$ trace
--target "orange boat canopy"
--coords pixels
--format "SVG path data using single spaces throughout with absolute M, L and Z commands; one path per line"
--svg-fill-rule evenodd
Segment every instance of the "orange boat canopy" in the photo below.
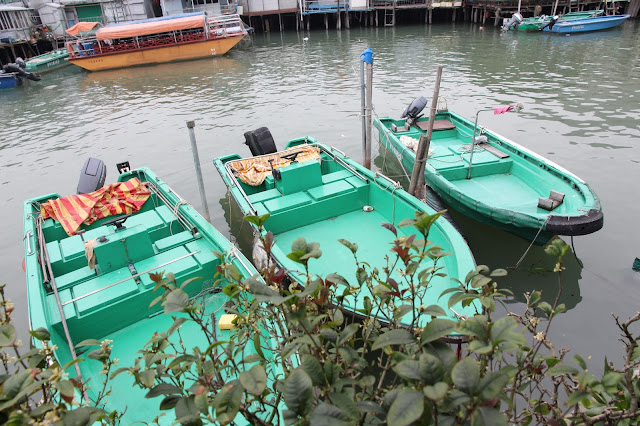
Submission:
M 100 24 L 97 22 L 79 22 L 66 30 L 66 34 L 67 33 L 74 36 L 82 32 L 90 31 Z
M 193 15 L 177 17 L 169 17 L 152 19 L 130 23 L 112 25 L 99 29 L 96 34 L 98 40 L 126 38 L 161 33 L 166 32 L 204 27 L 205 23 L 206 15 L 199 13 Z

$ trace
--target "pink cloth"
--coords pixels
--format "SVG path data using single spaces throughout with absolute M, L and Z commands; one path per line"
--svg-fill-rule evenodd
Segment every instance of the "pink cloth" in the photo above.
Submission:
M 506 107 L 500 107 L 494 108 L 494 115 L 497 115 L 505 113 L 514 109 L 515 109 L 515 106 L 511 105 L 510 105 Z

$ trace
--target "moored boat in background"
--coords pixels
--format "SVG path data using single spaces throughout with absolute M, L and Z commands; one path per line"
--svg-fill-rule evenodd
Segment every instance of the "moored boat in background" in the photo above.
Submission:
M 0 70 L 0 90 L 8 89 L 12 89 L 22 84 L 22 78 L 16 73 L 11 73 L 13 72 L 8 73 Z
M 629 13 L 624 15 L 618 15 L 596 16 L 584 18 L 565 21 L 560 21 L 550 24 L 542 29 L 543 31 L 548 32 L 567 34 L 578 33 L 602 30 L 613 28 L 618 26 L 625 22 L 630 17 Z
M 69 55 L 67 48 L 61 48 L 31 58 L 26 61 L 26 71 L 36 73 L 41 73 L 51 71 L 69 65 L 69 62 L 65 60 Z
M 94 35 L 80 37 L 75 44 L 70 42 L 66 45 L 70 53 L 69 62 L 91 71 L 187 60 L 225 54 L 245 37 L 247 31 L 238 15 L 226 15 L 209 18 L 204 12 L 199 12 L 114 24 L 98 29 Z
M 603 225 L 603 216 L 599 200 L 586 182 L 553 162 L 498 134 L 482 127 L 478 132 L 477 117 L 476 124 L 448 110 L 440 110 L 436 114 L 425 171 L 425 181 L 446 204 L 461 213 L 481 222 L 507 230 L 528 240 L 543 244 L 555 235 L 585 235 L 601 229 Z M 416 145 L 421 136 L 426 134 L 429 118 L 418 116 L 423 106 L 414 110 L 407 109 L 400 120 L 385 117 L 375 119 L 374 125 L 378 130 L 381 143 L 388 149 L 395 153 L 404 168 L 412 172 L 416 158 L 410 142 Z M 493 112 L 502 113 L 510 107 Z

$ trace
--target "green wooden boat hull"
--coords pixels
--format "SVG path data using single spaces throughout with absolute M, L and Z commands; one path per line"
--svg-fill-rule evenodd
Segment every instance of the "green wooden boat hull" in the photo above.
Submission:
M 85 241 L 103 236 L 114 244 L 113 254 L 98 258 L 96 271 L 89 269 L 84 253 L 84 244 L 79 235 L 68 237 L 58 222 L 48 219 L 44 220 L 42 230 L 68 327 L 74 346 L 85 339 L 112 340 L 112 358 L 120 359 L 118 367 L 132 367 L 140 349 L 152 338 L 154 333 L 168 330 L 173 321 L 170 315 L 163 315 L 160 305 L 148 306 L 159 294 L 151 292 L 155 285 L 147 272 L 173 272 L 179 285 L 188 279 L 202 277 L 183 288 L 192 297 L 203 298 L 206 311 L 220 318 L 228 298 L 220 290 L 228 283 L 215 276 L 219 261 L 211 251 L 227 252 L 227 258 L 245 278 L 257 273 L 249 261 L 225 238 L 198 214 L 195 209 L 175 194 L 167 184 L 145 167 L 120 175 L 119 182 L 135 177 L 151 184 L 152 194 L 141 210 L 125 220 L 125 230 L 116 232 L 113 225 L 102 225 L 105 218 L 83 228 Z M 44 285 L 36 221 L 40 204 L 49 199 L 58 198 L 58 194 L 50 194 L 24 201 L 25 262 L 30 328 L 44 327 L 50 331 L 52 343 L 58 347 L 55 353 L 60 363 L 64 364 L 72 359 L 64 333 L 55 295 Z M 109 382 L 113 390 L 104 409 L 124 411 L 123 424 L 138 422 L 150 423 L 162 413 L 159 409 L 161 398 L 145 399 L 146 391 L 133 386 L 133 377 L 123 373 Z M 87 358 L 81 351 L 95 347 L 79 349 L 78 357 L 85 359 L 80 365 L 83 381 L 90 381 L 89 398 L 95 397 L 103 380 L 101 363 Z M 201 330 L 191 321 L 181 327 L 180 337 L 187 348 L 197 346 L 203 348 L 209 345 Z M 125 238 L 129 257 L 140 275 L 137 281 L 126 264 L 117 265 L 118 251 Z M 216 333 L 221 341 L 228 340 L 229 330 L 219 330 L 216 323 Z M 171 411 L 160 419 L 160 424 L 170 424 L 175 420 Z M 100 273 L 105 264 L 100 262 L 109 262 L 111 272 Z M 243 358 L 254 350 L 251 345 L 244 350 Z M 234 420 L 240 424 L 248 423 L 240 416 Z M 75 376 L 74 369 L 69 368 L 70 375 Z
M 31 58 L 26 61 L 26 72 L 41 73 L 55 70 L 71 64 L 65 59 L 70 56 L 66 48 L 62 48 Z
M 474 153 L 470 179 L 467 178 L 470 154 L 464 148 L 468 148 L 474 131 L 474 123 L 450 111 L 439 111 L 435 119 L 452 124 L 453 128 L 439 130 L 434 129 L 430 146 L 431 152 L 425 168 L 425 181 L 446 203 L 454 209 L 476 220 L 508 231 L 539 244 L 544 244 L 554 235 L 585 235 L 601 229 L 603 225 L 603 216 L 599 200 L 588 184 L 578 177 L 547 159 L 490 130 L 485 130 L 489 147 L 481 152 Z M 408 171 L 413 171 L 415 153 L 400 142 L 400 136 L 405 135 L 418 139 L 426 131 L 413 127 L 406 131 L 393 131 L 391 126 L 404 127 L 406 120 L 395 120 L 391 118 L 376 118 L 374 124 L 378 130 L 381 144 L 393 152 Z M 539 198 L 549 197 L 551 191 L 556 191 L 565 195 L 562 203 L 551 211 L 538 207 Z M 420 118 L 418 123 L 426 124 L 429 118 Z
M 264 225 L 263 234 L 273 231 L 275 242 L 273 253 L 274 260 L 285 269 L 293 280 L 303 283 L 304 277 L 301 265 L 288 258 L 293 241 L 302 236 L 309 242 L 318 242 L 323 256 L 309 261 L 310 274 L 324 277 L 335 272 L 346 278 L 350 285 L 359 287 L 355 274 L 357 267 L 350 250 L 337 240 L 344 239 L 358 245 L 358 259 L 380 268 L 386 265 L 385 256 L 389 254 L 394 235 L 381 224 L 392 223 L 397 227 L 401 220 L 414 217 L 415 212 L 435 213 L 431 208 L 397 186 L 387 178 L 369 171 L 334 148 L 328 147 L 309 137 L 291 140 L 286 148 L 307 143 L 317 145 L 321 151 L 320 167 L 307 167 L 308 174 L 293 178 L 302 183 L 298 191 L 284 195 L 275 187 L 273 177 L 269 176 L 261 186 L 249 186 L 240 181 L 226 165 L 243 157 L 235 154 L 215 158 L 214 163 L 229 191 L 245 215 L 271 215 Z M 442 216 L 431 229 L 429 240 L 452 254 L 440 260 L 447 277 L 436 277 L 421 305 L 439 304 L 451 319 L 457 319 L 457 314 L 474 315 L 478 307 L 474 304 L 464 308 L 459 304 L 451 310 L 447 307 L 448 297 L 439 298 L 442 291 L 457 285 L 452 279 L 463 281 L 468 273 L 475 268 L 475 261 L 464 237 Z M 371 294 L 365 289 L 363 294 L 356 300 L 349 298 L 345 301 L 345 310 L 355 315 L 364 307 L 364 297 Z M 415 234 L 415 228 L 398 228 L 399 236 Z M 282 186 L 287 185 L 287 167 L 282 167 Z M 364 211 L 365 206 L 373 206 L 373 211 Z M 317 166 L 316 160 L 299 164 L 313 163 Z M 409 314 L 402 321 L 409 321 Z

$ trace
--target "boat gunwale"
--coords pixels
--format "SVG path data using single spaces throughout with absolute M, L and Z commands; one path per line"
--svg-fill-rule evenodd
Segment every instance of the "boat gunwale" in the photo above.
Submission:
M 435 181 L 431 186 L 442 197 L 448 200 L 447 204 L 458 204 L 478 213 L 497 225 L 510 226 L 518 226 L 517 224 L 505 222 L 494 218 L 494 213 L 507 217 L 511 216 L 508 212 L 516 212 L 521 219 L 522 225 L 537 229 L 547 225 L 549 221 L 566 223 L 564 227 L 554 226 L 555 231 L 547 231 L 556 233 L 563 232 L 562 228 L 570 230 L 575 223 L 591 217 L 591 225 L 595 228 L 591 233 L 601 228 L 603 223 L 603 216 L 599 199 L 586 182 L 574 174 L 550 160 L 491 130 L 485 128 L 485 134 L 489 134 L 498 140 L 502 139 L 505 143 L 501 144 L 494 142 L 498 147 L 508 147 L 516 151 L 520 150 L 526 156 L 518 155 L 518 157 L 531 162 L 535 160 L 548 166 L 544 172 L 551 172 L 571 185 L 585 198 L 584 207 L 587 211 L 579 215 L 568 215 L 536 213 L 532 213 L 495 207 L 470 197 L 462 192 L 451 180 L 447 179 L 428 162 L 424 163 L 429 166 L 433 173 L 424 172 L 428 181 Z M 386 123 L 398 121 L 390 117 L 375 118 L 374 124 L 387 135 L 387 139 L 395 139 L 395 143 L 389 142 L 389 146 L 397 153 L 399 146 L 403 147 L 400 155 L 406 151 L 415 164 L 415 152 L 404 146 Z M 466 125 L 473 128 L 473 124 L 465 118 L 448 110 L 438 111 L 438 114 L 449 114 Z M 465 198 L 474 200 L 474 206 L 468 205 L 461 200 Z M 580 234 L 566 233 L 561 235 L 582 235 Z M 594 215 L 592 211 L 598 211 L 600 215 Z

